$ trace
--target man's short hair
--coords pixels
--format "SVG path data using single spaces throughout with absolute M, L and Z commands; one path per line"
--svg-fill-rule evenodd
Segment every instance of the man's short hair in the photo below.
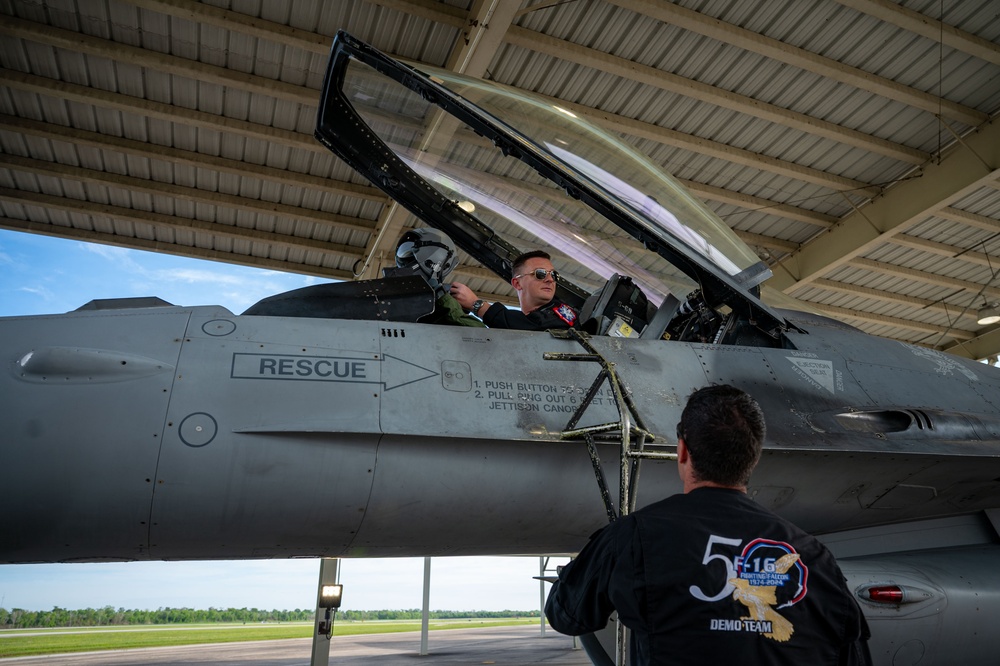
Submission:
M 522 254 L 516 257 L 512 265 L 512 277 L 520 274 L 525 263 L 530 259 L 539 258 L 551 261 L 551 256 L 546 252 L 542 250 L 534 250 Z
M 744 391 L 728 385 L 715 385 L 696 390 L 689 398 L 678 426 L 678 437 L 683 438 L 690 455 L 696 479 L 734 487 L 747 485 L 752 471 L 759 460 L 766 429 L 764 415 L 758 403 Z

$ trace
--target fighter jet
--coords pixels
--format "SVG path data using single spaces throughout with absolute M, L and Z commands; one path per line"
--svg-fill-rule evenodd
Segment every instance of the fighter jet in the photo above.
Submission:
M 455 244 L 453 260 L 399 266 L 377 279 L 314 286 L 265 299 L 239 315 L 218 306 L 180 307 L 152 298 L 92 302 L 68 314 L 0 319 L 4 511 L 0 513 L 0 563 L 144 560 L 536 554 L 574 554 L 608 519 L 681 490 L 671 452 L 684 398 L 697 387 L 726 382 L 752 393 L 768 415 L 768 439 L 749 491 L 752 498 L 821 537 L 834 551 L 872 626 L 876 663 L 993 663 L 1000 641 L 991 628 L 1000 600 L 1000 371 L 934 350 L 870 336 L 766 288 L 771 269 L 717 216 L 632 146 L 545 99 L 444 71 L 419 71 L 341 32 L 334 41 L 317 123 L 316 138 L 411 213 L 418 228 L 435 229 Z M 444 325 L 433 316 L 448 276 L 502 301 L 516 254 L 539 247 L 550 252 L 559 275 L 557 294 L 580 311 L 579 331 L 533 332 Z M 737 555 L 720 542 L 705 550 L 705 564 L 719 569 L 721 594 L 727 591 Z

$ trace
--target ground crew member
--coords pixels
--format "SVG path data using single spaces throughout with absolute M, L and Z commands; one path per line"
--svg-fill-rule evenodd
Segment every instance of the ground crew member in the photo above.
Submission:
M 818 540 L 752 501 L 745 493 L 750 474 L 758 461 L 765 432 L 764 415 L 755 400 L 741 390 L 728 386 L 709 386 L 691 394 L 678 427 L 678 469 L 685 491 L 620 518 L 593 536 L 576 559 L 563 568 L 547 599 L 545 613 L 552 627 L 565 634 L 580 635 L 604 629 L 613 610 L 631 632 L 629 665 L 664 664 L 817 665 L 870 665 L 867 624 L 832 555 Z

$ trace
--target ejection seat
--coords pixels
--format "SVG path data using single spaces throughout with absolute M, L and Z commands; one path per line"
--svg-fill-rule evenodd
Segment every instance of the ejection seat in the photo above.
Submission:
M 584 331 L 593 335 L 607 335 L 617 337 L 638 337 L 644 339 L 660 339 L 682 304 L 673 294 L 667 294 L 659 308 L 650 303 L 640 287 L 629 277 L 614 273 L 603 287 L 589 296 L 582 307 L 580 320 Z
M 590 295 L 586 300 L 580 312 L 580 319 L 584 331 L 593 335 L 609 335 L 615 337 L 638 337 L 652 317 L 656 308 L 649 303 L 646 296 L 630 277 L 614 273 L 602 288 Z

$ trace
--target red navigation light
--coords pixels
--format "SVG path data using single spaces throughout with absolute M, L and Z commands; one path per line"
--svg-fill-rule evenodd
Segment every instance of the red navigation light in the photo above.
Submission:
M 868 587 L 865 591 L 868 600 L 879 603 L 894 604 L 901 604 L 904 600 L 904 593 L 901 587 L 894 585 L 881 585 Z

